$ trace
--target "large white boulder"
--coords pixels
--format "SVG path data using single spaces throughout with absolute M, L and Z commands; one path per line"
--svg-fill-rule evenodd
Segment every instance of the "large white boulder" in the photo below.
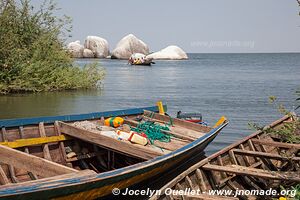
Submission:
M 81 58 L 83 57 L 83 53 L 84 49 L 83 45 L 81 45 L 79 39 L 78 41 L 72 42 L 70 42 L 67 46 L 68 51 L 71 53 L 72 57 L 77 58 Z
M 89 49 L 91 50 L 96 58 L 106 58 L 109 54 L 109 46 L 107 40 L 104 39 L 100 37 L 96 36 L 87 36 L 87 37 L 84 44 L 84 48 Z
M 148 55 L 147 58 L 158 59 L 175 60 L 188 59 L 188 57 L 186 53 L 179 47 L 174 45 L 171 45 L 159 51 Z
M 93 50 L 88 49 L 84 49 L 83 53 L 83 57 L 86 58 L 94 58 L 95 57 L 93 52 L 91 51 Z
M 122 59 L 129 59 L 132 54 L 137 53 L 141 53 L 146 55 L 149 54 L 149 49 L 147 45 L 143 41 L 139 39 L 135 36 L 133 34 L 129 34 L 121 39 L 118 43 L 116 47 L 112 52 L 111 58 Z

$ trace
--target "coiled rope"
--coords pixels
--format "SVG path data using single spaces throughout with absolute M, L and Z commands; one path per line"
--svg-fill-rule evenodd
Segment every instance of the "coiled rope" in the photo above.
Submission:
M 155 140 L 168 143 L 171 139 L 171 136 L 168 134 L 163 133 L 162 130 L 170 131 L 168 130 L 170 130 L 168 126 L 167 125 L 163 126 L 160 125 L 150 121 L 144 121 L 146 122 L 141 122 L 137 125 L 136 129 L 135 127 L 131 127 L 131 130 L 136 132 L 141 133 L 142 132 L 146 134 L 152 144 L 153 144 Z

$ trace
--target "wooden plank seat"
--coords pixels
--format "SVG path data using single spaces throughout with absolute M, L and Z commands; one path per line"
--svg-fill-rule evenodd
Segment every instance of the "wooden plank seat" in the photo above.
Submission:
M 18 139 L 14 141 L 8 141 L 0 142 L 0 145 L 3 145 L 12 148 L 16 148 L 32 146 L 44 144 L 51 143 L 60 142 L 64 141 L 69 140 L 72 138 L 65 135 L 60 135 L 58 136 L 54 136 L 44 137 L 34 138 Z
M 235 174 L 251 176 L 265 178 L 270 179 L 283 180 L 287 180 L 291 181 L 300 182 L 300 175 L 294 172 L 286 172 L 270 171 L 259 169 L 248 167 L 233 165 L 222 166 L 210 164 L 205 164 L 202 168 L 206 170 L 211 170 L 215 171 L 226 172 Z
M 73 169 L 45 159 L 23 152 L 14 149 L 1 145 L 0 146 L 0 162 L 3 163 L 14 166 L 14 167 L 26 170 L 35 174 L 39 175 L 43 177 L 48 177 L 58 175 L 75 172 L 78 172 L 78 170 Z

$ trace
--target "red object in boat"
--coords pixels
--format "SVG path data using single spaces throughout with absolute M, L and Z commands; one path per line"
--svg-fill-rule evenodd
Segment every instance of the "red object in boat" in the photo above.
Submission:
M 193 119 L 195 120 L 189 119 L 191 120 L 184 120 L 186 121 L 195 123 L 199 123 L 203 121 L 201 120 L 197 120 Z

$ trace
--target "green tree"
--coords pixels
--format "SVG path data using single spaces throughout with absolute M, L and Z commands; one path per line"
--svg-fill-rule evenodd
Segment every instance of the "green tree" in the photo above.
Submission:
M 98 81 L 102 79 L 104 74 L 102 69 L 96 64 L 91 65 L 81 68 L 78 66 L 74 66 L 74 62 L 69 54 L 64 48 L 64 42 L 71 29 L 71 19 L 65 16 L 60 18 L 54 15 L 57 10 L 56 5 L 51 1 L 45 1 L 38 10 L 30 5 L 30 0 L 0 0 L 0 89 L 0 93 L 4 94 L 14 92 L 27 92 L 48 91 L 70 89 L 87 88 L 96 87 Z

